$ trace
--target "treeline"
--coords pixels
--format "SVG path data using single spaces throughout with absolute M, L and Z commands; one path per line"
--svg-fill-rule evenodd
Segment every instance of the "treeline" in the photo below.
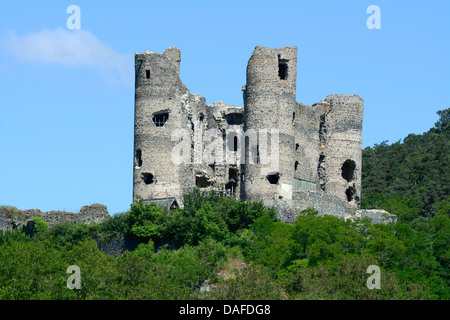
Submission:
M 402 221 L 411 221 L 417 218 L 424 218 L 433 217 L 438 210 L 443 206 L 449 205 L 450 189 L 450 108 L 438 112 L 439 120 L 432 129 L 420 135 L 411 134 L 402 140 L 389 145 L 385 142 L 364 149 L 362 159 L 362 194 L 361 208 L 381 208 L 398 215 Z
M 130 211 L 116 215 L 100 224 L 62 223 L 49 228 L 43 219 L 35 218 L 34 231 L 28 234 L 22 229 L 0 233 L 0 299 L 446 299 L 450 299 L 450 200 L 448 196 L 449 119 L 450 109 L 439 112 L 440 118 L 435 127 L 423 135 L 409 135 L 404 141 L 389 146 L 385 143 L 363 150 L 362 206 L 368 208 L 382 208 L 399 215 L 396 223 L 374 224 L 368 219 L 352 221 L 330 216 L 320 217 L 312 208 L 301 212 L 294 225 L 277 221 L 275 209 L 266 207 L 260 202 L 244 202 L 197 190 L 184 196 L 184 209 L 171 210 L 139 201 L 131 205 Z M 136 249 L 117 256 L 107 255 L 100 251 L 96 241 L 105 241 L 118 235 L 127 235 L 136 239 L 141 243 Z M 67 267 L 77 265 L 81 271 L 81 289 L 69 289 L 66 284 L 68 279 Z M 380 289 L 369 289 L 367 268 L 372 265 L 379 266 L 381 273 Z

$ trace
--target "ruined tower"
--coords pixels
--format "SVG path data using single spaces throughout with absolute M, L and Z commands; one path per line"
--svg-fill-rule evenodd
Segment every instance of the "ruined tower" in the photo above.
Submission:
M 169 48 L 162 54 L 146 51 L 144 53 L 135 55 L 135 108 L 134 149 L 134 160 L 133 199 L 138 195 L 146 199 L 157 199 L 171 197 L 180 198 L 183 192 L 183 187 L 187 183 L 180 178 L 185 169 L 183 164 L 176 165 L 172 164 L 171 154 L 176 142 L 171 140 L 171 136 L 174 131 L 182 127 L 185 122 L 186 115 L 183 111 L 181 99 L 188 91 L 179 78 L 179 72 L 181 56 L 178 48 Z
M 295 145 L 294 128 L 296 97 L 297 47 L 275 48 L 266 48 L 257 46 L 248 63 L 247 70 L 247 82 L 244 91 L 245 132 L 247 136 L 244 184 L 245 194 L 245 200 L 259 200 L 270 199 L 276 201 L 292 201 L 294 170 L 294 151 Z M 258 138 L 258 143 L 256 147 L 249 136 L 253 129 Z M 263 150 L 265 146 L 262 130 L 267 130 L 267 149 Z M 264 163 L 264 157 L 268 157 L 268 163 Z M 274 145 L 276 139 L 278 139 L 278 145 Z M 262 154 L 267 151 L 267 155 Z
M 319 162 L 318 166 L 320 183 L 320 189 L 328 194 L 333 195 L 343 200 L 349 209 L 359 209 L 361 188 L 362 137 L 362 127 L 363 101 L 359 96 L 339 95 L 332 95 L 317 104 L 324 111 L 320 117 L 319 138 L 320 142 L 319 155 Z

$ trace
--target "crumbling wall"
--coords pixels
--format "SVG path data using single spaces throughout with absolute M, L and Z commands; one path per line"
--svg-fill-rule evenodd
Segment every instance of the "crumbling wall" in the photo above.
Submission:
M 360 201 L 361 183 L 362 143 L 362 130 L 363 100 L 357 95 L 352 96 L 348 95 L 331 95 L 324 100 L 318 103 L 325 111 L 321 117 L 321 141 L 320 160 L 318 165 L 319 171 L 319 180 L 323 191 L 341 199 L 351 211 L 359 208 Z
M 207 106 L 204 96 L 191 94 L 181 81 L 179 74 L 180 51 L 176 48 L 170 48 L 162 54 L 147 51 L 142 54 L 136 53 L 135 138 L 135 149 L 133 188 L 134 200 L 138 195 L 146 199 L 156 199 L 175 197 L 180 206 L 183 207 L 182 194 L 192 191 L 195 186 L 204 189 L 214 189 L 235 197 L 240 198 L 240 142 L 238 138 L 243 127 L 243 107 L 237 108 L 219 101 Z M 188 151 L 178 148 L 184 140 L 189 140 L 190 147 Z M 215 142 L 220 148 L 221 153 L 210 150 Z M 211 162 L 205 157 L 209 153 L 215 158 Z M 174 162 L 174 156 L 179 156 L 179 163 Z M 155 116 L 162 115 L 158 118 L 159 122 L 155 122 Z
M 316 190 L 320 190 L 318 185 L 319 181 L 318 172 L 318 167 L 320 151 L 320 138 L 319 134 L 320 126 L 320 117 L 322 112 L 321 108 L 313 107 L 299 103 L 296 108 L 295 127 L 295 149 L 294 178 L 316 184 Z
M 111 217 L 108 212 L 106 206 L 99 204 L 93 204 L 95 205 L 83 206 L 79 213 L 60 211 L 53 211 L 43 212 L 38 209 L 19 210 L 14 208 L 6 207 L 0 207 L 0 230 L 4 231 L 18 229 L 23 226 L 26 226 L 28 222 L 33 220 L 36 217 L 41 217 L 48 225 L 50 227 L 59 223 L 66 222 L 99 223 Z
M 83 206 L 80 210 L 79 214 L 75 216 L 77 220 L 78 221 L 82 221 L 86 223 L 99 223 L 110 218 L 110 216 L 105 205 L 97 204 L 92 204 L 94 205 L 89 205 Z
M 318 211 L 320 215 L 332 215 L 340 217 L 344 217 L 347 210 L 345 203 L 339 198 L 333 195 L 322 192 L 302 191 L 297 191 L 294 193 L 293 206 L 297 215 L 303 210 L 310 208 L 312 208 Z
M 218 190 L 221 192 L 239 199 L 241 195 L 241 183 L 240 179 L 241 173 L 241 168 L 240 164 L 241 160 L 242 137 L 244 120 L 243 107 L 236 107 L 220 101 L 207 106 L 206 110 L 208 117 L 207 116 L 206 130 L 212 130 L 217 133 L 218 141 L 218 146 L 221 150 L 220 154 L 215 156 L 215 162 L 211 164 L 206 164 L 209 168 L 197 166 L 195 172 L 196 175 L 201 174 L 203 169 L 209 170 L 210 176 L 211 188 Z M 203 139 L 203 148 L 212 143 L 204 134 Z M 201 186 L 197 184 L 198 187 L 203 187 Z
M 132 251 L 137 248 L 141 241 L 135 237 L 128 235 L 119 234 L 105 238 L 96 238 L 94 239 L 99 249 L 104 253 L 110 255 L 121 255 L 127 251 Z
M 195 108 L 190 105 L 187 108 L 189 116 L 194 122 L 193 127 L 197 130 L 192 132 L 192 136 L 193 142 L 191 151 L 193 163 L 191 172 L 185 171 L 194 176 L 195 186 L 204 189 L 212 189 L 227 193 L 236 198 L 240 198 L 240 183 L 239 179 L 240 173 L 240 136 L 242 132 L 243 124 L 243 108 L 225 104 L 221 101 L 208 105 L 203 105 L 202 108 Z M 207 155 L 213 155 L 212 161 L 208 161 Z M 214 147 L 217 143 L 217 149 Z

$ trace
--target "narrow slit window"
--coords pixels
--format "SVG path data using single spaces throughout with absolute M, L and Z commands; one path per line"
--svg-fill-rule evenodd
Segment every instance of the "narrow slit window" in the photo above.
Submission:
M 287 64 L 285 63 L 280 63 L 279 66 L 279 76 L 281 80 L 286 80 L 287 78 Z
M 252 147 L 252 159 L 254 164 L 256 164 L 260 163 L 259 145 L 260 144 L 256 144 L 258 145 Z
M 142 165 L 142 151 L 139 149 L 137 149 L 136 152 L 136 161 L 137 167 L 141 167 Z
M 278 75 L 281 80 L 286 80 L 288 76 L 288 60 L 282 59 L 281 60 L 280 55 L 278 55 Z
M 162 114 L 157 114 L 153 116 L 153 121 L 157 128 L 158 127 L 163 127 L 167 121 L 169 117 L 169 114 L 167 113 L 160 113 Z
M 145 77 L 146 79 L 150 79 L 150 74 L 151 76 L 150 70 L 145 70 Z
M 236 152 L 237 150 L 238 152 L 238 137 L 236 133 L 234 132 L 232 132 L 228 134 L 227 142 L 228 150 Z

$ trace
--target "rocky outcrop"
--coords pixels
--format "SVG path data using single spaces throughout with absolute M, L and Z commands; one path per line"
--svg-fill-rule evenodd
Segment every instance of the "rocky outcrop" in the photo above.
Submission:
M 397 216 L 388 212 L 384 210 L 378 209 L 362 209 L 354 211 L 354 214 L 344 216 L 347 219 L 370 218 L 372 221 L 372 223 L 385 223 L 396 222 L 397 220 Z

